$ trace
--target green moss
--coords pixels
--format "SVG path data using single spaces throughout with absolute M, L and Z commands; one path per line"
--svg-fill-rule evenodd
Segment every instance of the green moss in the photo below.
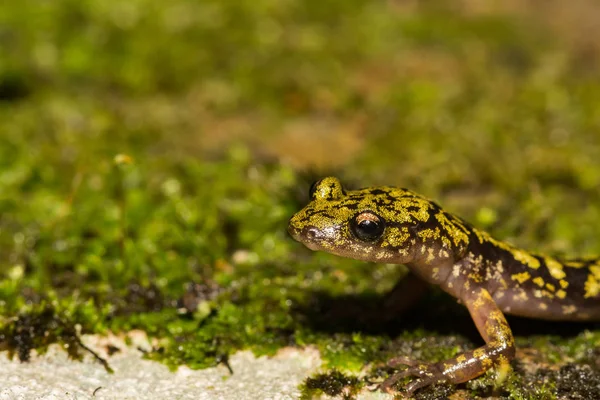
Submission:
M 58 344 L 66 351 L 71 359 L 81 361 L 84 353 L 89 353 L 104 366 L 107 372 L 113 372 L 106 360 L 101 357 L 83 343 L 80 338 L 75 323 L 68 317 L 66 312 L 61 316 L 52 305 L 43 305 L 39 307 L 35 307 L 0 325 L 0 349 L 7 350 L 10 358 L 17 356 L 21 362 L 30 361 L 31 351 L 35 350 L 40 354 L 44 354 L 52 344 Z M 77 319 L 76 315 L 70 317 Z
M 512 400 L 532 400 L 536 399 L 545 400 L 552 400 L 556 399 L 557 394 L 554 381 L 548 375 L 547 370 L 540 370 L 535 373 L 526 373 L 520 366 L 518 362 L 513 362 L 513 370 L 506 376 L 500 376 L 497 371 L 491 370 L 482 376 L 467 383 L 466 386 L 472 396 L 477 396 L 484 397 L 493 395 Z
M 482 343 L 467 313 L 450 298 L 433 292 L 411 315 L 383 319 L 377 312 L 382 296 L 406 271 L 392 266 L 366 264 L 310 252 L 286 236 L 287 219 L 305 203 L 312 178 L 333 173 L 355 187 L 385 183 L 414 189 L 491 232 L 527 248 L 569 256 L 600 255 L 600 179 L 597 105 L 600 101 L 595 34 L 573 37 L 579 26 L 569 12 L 548 12 L 523 4 L 512 9 L 485 10 L 442 0 L 405 7 L 394 2 L 350 1 L 205 1 L 201 2 L 140 0 L 134 2 L 58 0 L 42 4 L 30 1 L 0 3 L 0 247 L 0 346 L 26 359 L 32 349 L 43 351 L 50 343 L 68 344 L 74 358 L 83 355 L 78 334 L 141 329 L 159 341 L 147 356 L 175 368 L 185 363 L 196 369 L 227 362 L 227 356 L 242 348 L 269 355 L 284 346 L 316 346 L 347 391 L 360 387 L 359 373 L 377 381 L 394 372 L 383 365 L 396 354 L 435 362 Z M 468 391 L 473 397 L 496 393 L 515 399 L 559 397 L 571 380 L 575 392 L 587 395 L 583 378 L 595 380 L 599 328 L 567 324 L 571 331 L 557 337 L 555 325 L 516 330 L 519 348 L 529 350 L 523 360 L 533 368 L 517 368 L 502 388 L 491 375 L 457 387 L 444 385 L 418 392 L 420 397 L 441 398 L 453 391 Z M 594 15 L 582 6 L 580 16 Z
M 567 364 L 561 368 L 553 377 L 556 381 L 556 385 L 558 396 L 568 396 L 574 400 L 596 398 L 600 395 L 600 374 L 597 368 L 594 369 L 588 365 L 583 365 Z
M 306 379 L 302 386 L 302 399 L 312 399 L 321 395 L 324 394 L 331 396 L 339 397 L 343 399 L 353 399 L 361 389 L 363 385 L 358 378 L 346 375 L 335 369 L 333 369 L 327 373 L 317 374 L 314 376 Z

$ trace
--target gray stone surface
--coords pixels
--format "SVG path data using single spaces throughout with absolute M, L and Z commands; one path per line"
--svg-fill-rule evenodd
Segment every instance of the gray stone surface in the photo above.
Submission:
M 114 374 L 107 373 L 101 365 L 88 356 L 83 362 L 70 361 L 61 349 L 54 347 L 44 356 L 33 356 L 32 362 L 24 363 L 9 360 L 5 354 L 0 354 L 0 400 L 42 399 L 46 400 L 63 399 L 220 399 L 293 399 L 299 396 L 298 385 L 306 376 L 319 367 L 320 361 L 317 351 L 285 349 L 273 357 L 255 357 L 249 352 L 240 352 L 231 357 L 230 363 L 234 371 L 232 376 L 224 366 L 196 371 L 183 367 L 173 372 L 160 363 L 144 360 L 139 351 L 132 347 L 126 347 L 121 339 L 115 338 L 86 337 L 85 342 L 102 354 L 106 343 L 116 344 L 122 350 L 109 358 L 111 367 L 115 370 Z
M 8 359 L 6 353 L 0 353 L 0 400 L 28 400 L 97 399 L 101 400 L 118 399 L 177 399 L 212 400 L 249 399 L 276 400 L 297 399 L 300 394 L 298 386 L 306 377 L 319 369 L 321 362 L 318 352 L 312 349 L 284 349 L 273 357 L 256 357 L 246 351 L 231 356 L 230 364 L 235 373 L 231 376 L 224 366 L 195 371 L 183 366 L 174 373 L 160 363 L 144 360 L 137 346 L 148 348 L 149 344 L 142 333 L 132 332 L 129 336 L 134 342 L 132 346 L 126 346 L 122 338 L 114 337 L 87 336 L 83 338 L 86 344 L 106 358 L 106 344 L 113 344 L 122 350 L 107 358 L 115 372 L 110 374 L 90 356 L 82 362 L 69 360 L 65 351 L 56 346 L 52 347 L 47 354 L 41 356 L 33 355 L 31 362 L 25 363 Z M 365 393 L 360 399 L 381 399 L 390 397 L 379 394 Z

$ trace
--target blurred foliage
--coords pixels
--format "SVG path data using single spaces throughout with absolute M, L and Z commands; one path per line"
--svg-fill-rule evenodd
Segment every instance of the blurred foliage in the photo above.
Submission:
M 0 3 L 0 328 L 0 343 L 20 323 L 51 309 L 64 321 L 80 325 L 83 334 L 142 328 L 161 342 L 148 356 L 175 366 L 185 363 L 197 368 L 216 364 L 238 348 L 250 348 L 260 354 L 274 354 L 281 346 L 317 344 L 330 367 L 355 371 L 404 343 L 403 352 L 419 351 L 419 336 L 433 336 L 437 326 L 422 330 L 419 324 L 360 334 L 361 326 L 339 329 L 334 320 L 316 325 L 311 318 L 325 307 L 323 296 L 376 296 L 390 287 L 403 271 L 389 266 L 368 265 L 310 252 L 286 236 L 287 218 L 304 204 L 311 179 L 333 172 L 353 186 L 387 184 L 411 187 L 500 237 L 529 248 L 567 256 L 600 255 L 600 31 L 593 17 L 599 10 L 595 2 L 499 2 L 487 5 L 466 1 L 364 1 L 235 0 L 176 1 L 27 0 Z M 594 344 L 585 333 L 559 343 L 542 359 L 559 365 L 565 360 L 587 362 Z M 519 370 L 507 387 L 513 399 L 551 392 L 560 378 L 545 378 L 533 383 Z M 462 348 L 464 342 L 443 336 L 423 357 L 437 360 Z M 474 392 L 483 393 L 495 384 L 483 377 Z M 532 339 L 528 345 L 546 352 L 546 341 Z M 432 304 L 443 315 L 446 298 Z M 389 338 L 408 328 L 408 333 L 394 341 Z

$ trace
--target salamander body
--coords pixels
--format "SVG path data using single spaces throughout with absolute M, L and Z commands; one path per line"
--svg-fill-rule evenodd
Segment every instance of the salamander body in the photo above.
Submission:
M 562 260 L 547 256 L 534 254 L 493 238 L 460 218 L 445 211 L 435 203 L 407 189 L 391 187 L 376 187 L 347 192 L 336 177 L 327 177 L 315 183 L 310 192 L 311 202 L 290 219 L 288 230 L 293 237 L 311 249 L 371 262 L 405 264 L 419 279 L 439 286 L 467 307 L 471 316 L 486 344 L 478 349 L 460 354 L 448 360 L 433 364 L 423 364 L 404 359 L 390 360 L 393 365 L 405 364 L 408 368 L 391 376 L 380 387 L 386 391 L 392 391 L 392 387 L 399 379 L 409 376 L 417 377 L 404 388 L 409 395 L 422 387 L 438 382 L 460 383 L 478 376 L 493 366 L 506 365 L 515 355 L 514 337 L 503 314 L 511 314 L 539 319 L 579 321 L 600 320 L 600 259 Z

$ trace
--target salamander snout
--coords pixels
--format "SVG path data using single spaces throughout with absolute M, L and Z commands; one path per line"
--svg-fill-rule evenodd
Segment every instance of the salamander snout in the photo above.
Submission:
M 289 234 L 297 241 L 302 243 L 311 249 L 316 250 L 321 249 L 322 242 L 326 239 L 326 233 L 313 226 L 308 226 L 298 227 L 294 222 L 293 217 L 289 224 L 287 229 Z
M 300 231 L 301 230 L 297 229 L 291 222 L 288 225 L 287 230 L 290 235 L 295 239 L 296 239 Z
M 322 235 L 318 229 L 312 226 L 308 226 L 303 228 L 299 228 L 295 226 L 291 221 L 287 229 L 289 234 L 296 240 L 301 242 L 318 240 Z

